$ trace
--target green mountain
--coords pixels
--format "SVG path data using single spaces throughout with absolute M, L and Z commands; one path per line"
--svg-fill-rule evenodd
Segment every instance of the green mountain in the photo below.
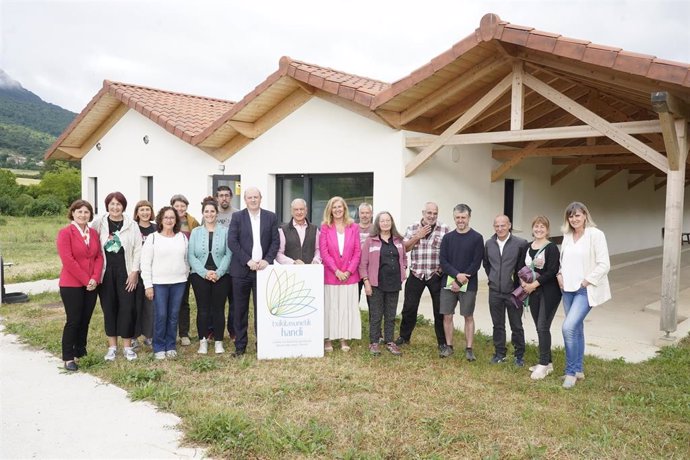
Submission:
M 48 103 L 32 92 L 23 88 L 21 84 L 10 77 L 0 68 L 0 167 L 14 167 L 30 169 L 38 168 L 37 163 L 41 161 L 46 150 L 64 130 L 77 115 L 54 104 Z

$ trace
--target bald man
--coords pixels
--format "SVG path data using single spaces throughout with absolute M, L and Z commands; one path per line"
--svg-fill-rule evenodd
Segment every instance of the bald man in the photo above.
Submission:
M 279 240 L 277 218 L 275 213 L 260 208 L 262 197 L 261 192 L 255 187 L 248 187 L 243 194 L 246 208 L 233 214 L 230 222 L 228 234 L 228 246 L 232 252 L 232 257 L 230 267 L 230 274 L 232 278 L 233 300 L 232 304 L 233 312 L 233 323 L 235 336 L 235 351 L 232 356 L 238 357 L 245 354 L 248 340 L 248 323 L 249 295 L 253 292 L 253 299 L 256 299 L 256 273 L 274 262 L 279 246 Z M 256 332 L 256 300 L 254 300 L 255 326 Z
M 511 299 L 511 293 L 519 284 L 518 272 L 521 260 L 524 261 L 528 245 L 527 241 L 511 234 L 511 223 L 509 217 L 505 215 L 497 215 L 494 220 L 493 226 L 495 234 L 485 242 L 483 265 L 488 278 L 489 292 L 489 305 L 493 326 L 493 338 L 495 353 L 489 362 L 496 364 L 505 362 L 507 353 L 506 340 L 505 317 L 507 312 L 511 330 L 511 339 L 514 350 L 514 364 L 520 367 L 524 365 L 525 342 L 522 321 L 523 307 L 516 308 Z

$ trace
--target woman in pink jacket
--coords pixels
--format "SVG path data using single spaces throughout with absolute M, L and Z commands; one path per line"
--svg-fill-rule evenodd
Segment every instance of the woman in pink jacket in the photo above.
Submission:
M 376 216 L 371 234 L 365 241 L 363 245 L 359 273 L 364 282 L 364 290 L 369 299 L 370 342 L 369 350 L 372 355 L 379 355 L 379 340 L 381 336 L 381 324 L 382 318 L 384 323 L 384 338 L 388 351 L 396 356 L 401 356 L 402 352 L 394 341 L 395 319 L 399 295 L 406 272 L 406 256 L 402 237 L 397 230 L 390 212 L 382 211 Z
M 77 200 L 69 207 L 68 216 L 72 223 L 59 231 L 56 242 L 58 253 L 62 263 L 59 281 L 60 295 L 65 308 L 66 318 L 62 339 L 62 356 L 66 371 L 78 371 L 78 359 L 86 355 L 87 338 L 90 320 L 94 309 L 97 297 L 96 288 L 102 278 L 103 258 L 98 233 L 87 225 L 93 219 L 93 209 L 90 203 L 84 200 Z
M 329 200 L 324 211 L 324 217 L 319 238 L 319 246 L 324 267 L 325 288 L 324 286 L 325 306 L 324 316 L 325 322 L 325 337 L 324 350 L 328 352 L 333 351 L 331 339 L 340 339 L 341 349 L 345 352 L 350 351 L 348 340 L 361 338 L 361 320 L 358 303 L 358 283 L 360 278 L 358 273 L 361 251 L 358 226 L 349 215 L 347 204 L 343 198 L 336 196 Z

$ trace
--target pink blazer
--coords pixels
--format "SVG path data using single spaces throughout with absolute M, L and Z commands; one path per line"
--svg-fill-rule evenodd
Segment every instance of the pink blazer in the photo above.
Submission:
M 325 284 L 332 285 L 346 285 L 358 283 L 360 279 L 358 269 L 360 261 L 361 252 L 359 232 L 357 223 L 353 223 L 345 228 L 345 237 L 343 255 L 340 255 L 338 245 L 336 226 L 322 225 L 319 240 L 319 245 L 324 271 Z M 335 274 L 336 268 L 343 272 L 348 270 L 352 275 L 344 282 L 339 281 Z
M 94 229 L 89 227 L 89 246 L 85 245 L 82 236 L 79 231 L 74 225 L 70 224 L 59 231 L 56 242 L 58 251 L 62 264 L 59 281 L 59 287 L 84 287 L 88 285 L 89 280 L 94 279 L 100 284 L 103 264 L 103 257 L 98 233 Z

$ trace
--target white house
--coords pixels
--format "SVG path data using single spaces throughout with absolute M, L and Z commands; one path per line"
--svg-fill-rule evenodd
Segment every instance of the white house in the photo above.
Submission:
M 486 237 L 492 234 L 492 217 L 505 212 L 513 217 L 515 230 L 528 239 L 532 217 L 542 213 L 552 220 L 552 233 L 559 234 L 565 206 L 576 199 L 588 205 L 598 225 L 606 232 L 612 254 L 661 246 L 661 227 L 666 227 L 664 266 L 670 282 L 664 288 L 668 321 L 662 330 L 674 331 L 678 257 L 682 232 L 690 228 L 688 218 L 684 217 L 687 121 L 690 116 L 690 70 L 688 64 L 672 62 L 514 25 L 488 13 L 473 33 L 405 78 L 389 84 L 309 64 L 283 57 L 278 70 L 237 103 L 106 81 L 103 88 L 46 153 L 46 158 L 81 159 L 83 196 L 102 207 L 103 196 L 112 191 L 121 190 L 131 202 L 148 197 L 156 207 L 164 206 L 172 194 L 183 193 L 191 200 L 190 213 L 199 215 L 200 200 L 222 183 L 230 183 L 238 196 L 242 186 L 255 185 L 263 192 L 263 206 L 288 219 L 290 201 L 297 196 L 307 198 L 314 221 L 319 222 L 325 200 L 336 194 L 344 196 L 353 210 L 361 200 L 373 201 L 375 210 L 389 210 L 402 228 L 419 218 L 425 201 L 438 202 L 442 220 L 452 224 L 451 208 L 462 201 L 473 207 L 472 225 Z

